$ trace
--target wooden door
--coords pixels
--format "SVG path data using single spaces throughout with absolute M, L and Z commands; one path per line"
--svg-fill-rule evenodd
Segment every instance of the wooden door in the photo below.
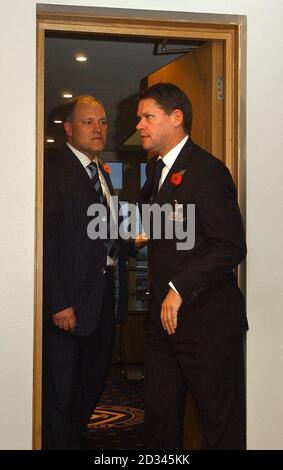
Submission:
M 193 141 L 223 161 L 225 161 L 224 148 L 224 103 L 223 76 L 224 72 L 223 59 L 223 43 L 220 41 L 216 42 L 208 42 L 175 60 L 158 70 L 148 76 L 148 87 L 160 82 L 170 82 L 175 84 L 183 90 L 191 100 L 193 111 L 192 132 L 191 134 Z M 202 427 L 194 401 L 190 391 L 187 397 L 184 421 L 184 449 L 206 449 L 206 443 Z

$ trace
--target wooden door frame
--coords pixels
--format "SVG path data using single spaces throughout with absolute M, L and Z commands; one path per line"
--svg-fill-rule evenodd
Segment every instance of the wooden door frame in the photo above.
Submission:
M 43 228 L 43 160 L 44 138 L 44 53 L 45 31 L 53 31 L 115 35 L 146 38 L 150 37 L 182 39 L 193 39 L 223 41 L 224 45 L 224 148 L 225 162 L 231 172 L 237 187 L 240 163 L 245 161 L 245 121 L 246 85 L 246 17 L 242 16 L 185 13 L 141 10 L 87 7 L 65 7 L 54 5 L 37 5 L 37 103 L 36 124 L 37 128 L 36 151 L 37 155 L 36 164 L 36 200 L 35 297 L 34 347 L 33 418 L 33 449 L 41 449 L 41 429 L 42 325 L 42 288 Z M 244 194 L 244 186 L 241 190 Z

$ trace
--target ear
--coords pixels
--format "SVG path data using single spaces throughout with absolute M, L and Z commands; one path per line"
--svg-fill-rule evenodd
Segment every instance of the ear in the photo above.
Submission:
M 72 137 L 72 123 L 68 121 L 64 122 L 64 127 L 65 133 L 67 137 Z
M 178 127 L 183 125 L 183 120 L 184 120 L 183 116 L 183 112 L 179 109 L 174 109 L 172 113 L 173 120 L 173 124 L 174 122 L 175 127 Z

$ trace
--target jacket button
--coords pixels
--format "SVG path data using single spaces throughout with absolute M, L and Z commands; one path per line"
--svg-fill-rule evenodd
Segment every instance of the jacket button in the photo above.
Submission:
M 101 268 L 101 270 L 102 274 L 106 274 L 106 268 Z

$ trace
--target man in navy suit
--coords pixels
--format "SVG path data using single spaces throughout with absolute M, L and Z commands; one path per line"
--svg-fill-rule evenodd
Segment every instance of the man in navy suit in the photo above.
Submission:
M 110 251 L 110 242 L 104 238 L 91 239 L 88 235 L 88 227 L 90 220 L 87 214 L 89 206 L 103 202 L 109 209 L 109 199 L 114 193 L 109 174 L 109 168 L 97 157 L 105 147 L 107 135 L 107 121 L 103 104 L 92 96 L 78 96 L 67 105 L 64 126 L 66 137 L 66 144 L 62 150 L 55 154 L 46 157 L 44 172 L 44 310 L 43 335 L 43 449 L 78 449 L 89 419 L 102 393 L 111 363 L 111 356 L 115 330 L 115 300 L 114 273 L 117 266 L 116 254 Z M 124 292 L 120 299 L 120 309 L 126 309 L 127 296 Z M 120 285 L 125 285 L 124 280 Z
M 243 335 L 247 328 L 247 323 L 243 298 L 236 281 L 233 270 L 244 260 L 246 253 L 245 237 L 234 184 L 229 171 L 222 162 L 195 144 L 190 137 L 192 114 L 191 101 L 179 88 L 170 83 L 159 83 L 142 92 L 139 97 L 138 113 L 139 121 L 137 128 L 140 133 L 144 148 L 156 154 L 147 164 L 147 180 L 142 191 L 142 202 L 162 207 L 169 203 L 173 209 L 161 220 L 161 239 L 152 234 L 149 243 L 149 260 L 151 280 L 151 307 L 146 332 L 145 372 L 146 384 L 145 411 L 145 425 L 146 447 L 154 449 L 181 449 L 183 444 L 183 426 L 186 391 L 190 389 L 198 409 L 205 435 L 208 449 L 245 449 L 245 401 L 243 347 Z M 193 229 L 192 244 L 182 246 L 177 236 L 169 238 L 165 236 L 165 226 L 171 219 L 177 225 L 181 223 Z M 194 207 L 194 211 L 188 211 L 187 207 Z M 161 171 L 157 177 L 158 167 Z

